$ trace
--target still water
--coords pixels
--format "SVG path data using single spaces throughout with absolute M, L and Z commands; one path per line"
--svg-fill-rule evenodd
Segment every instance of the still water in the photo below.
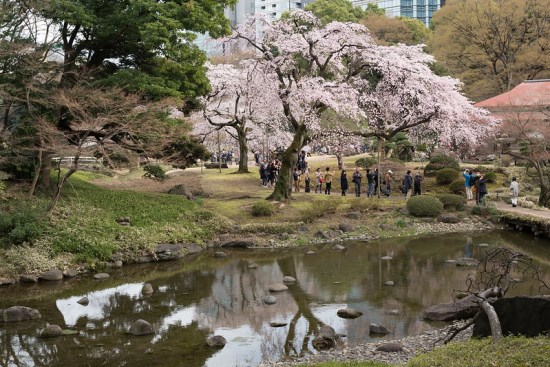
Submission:
M 332 325 L 350 344 L 372 341 L 375 336 L 369 335 L 369 323 L 384 324 L 393 333 L 383 338 L 392 339 L 415 334 L 441 325 L 423 321 L 421 315 L 425 308 L 436 303 L 450 302 L 452 290 L 462 288 L 467 275 L 474 270 L 446 264 L 445 260 L 468 256 L 480 258 L 487 249 L 478 247 L 479 243 L 488 243 L 491 247 L 505 245 L 531 256 L 544 270 L 546 282 L 550 284 L 550 241 L 512 232 L 495 232 L 478 235 L 449 235 L 410 239 L 395 239 L 362 243 L 348 243 L 346 251 L 333 251 L 328 245 L 295 249 L 230 251 L 227 258 L 218 259 L 207 253 L 182 261 L 127 267 L 111 272 L 111 278 L 102 282 L 83 277 L 54 284 L 20 285 L 0 288 L 0 309 L 15 305 L 22 305 L 38 309 L 43 319 L 13 324 L 0 324 L 0 366 L 188 366 L 193 367 L 256 366 L 263 361 L 278 360 L 315 351 L 311 346 L 312 336 L 320 323 Z M 285 292 L 275 294 L 278 303 L 268 306 L 261 303 L 271 283 L 281 282 L 284 275 L 294 276 L 298 282 Z M 42 339 L 37 336 L 46 323 L 56 324 L 65 329 L 79 330 L 79 334 L 51 339 Z M 156 335 L 136 337 L 125 334 L 136 319 L 146 319 L 156 328 Z M 213 333 L 225 336 L 228 342 L 223 350 L 213 350 L 205 347 L 205 338 Z M 539 285 L 525 278 L 509 294 L 537 294 Z M 346 307 L 357 308 L 365 314 L 356 320 L 343 320 L 336 315 L 337 310 Z M 151 282 L 156 292 L 146 297 L 140 293 L 144 282 Z M 89 296 L 90 304 L 84 307 L 76 302 L 83 296 Z M 289 323 L 286 327 L 274 328 L 269 325 L 273 321 Z M 383 285 L 388 280 L 395 281 L 395 287 Z M 399 310 L 399 315 L 389 315 L 387 310 Z M 392 261 L 381 260 L 381 256 L 393 256 Z M 308 250 L 316 251 L 316 255 L 305 255 Z M 249 268 L 251 262 L 258 265 L 256 269 Z

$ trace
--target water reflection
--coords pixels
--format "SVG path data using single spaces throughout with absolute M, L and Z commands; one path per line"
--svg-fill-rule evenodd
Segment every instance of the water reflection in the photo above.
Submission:
M 115 275 L 106 283 L 85 280 L 61 285 L 58 292 L 49 288 L 49 293 L 28 293 L 28 299 L 21 298 L 19 286 L 0 289 L 0 309 L 15 304 L 9 299 L 17 299 L 17 303 L 39 309 L 43 316 L 42 320 L 15 324 L 4 324 L 0 329 L 0 366 L 124 366 L 133 364 L 155 366 L 256 366 L 265 360 L 277 360 L 306 353 L 314 353 L 311 342 L 318 327 L 324 324 L 332 325 L 338 333 L 347 335 L 348 344 L 373 340 L 368 327 L 370 323 L 381 323 L 393 332 L 386 338 L 395 338 L 418 333 L 433 326 L 420 319 L 423 309 L 435 303 L 450 301 L 452 290 L 463 286 L 467 274 L 473 270 L 446 264 L 445 260 L 467 256 L 478 257 L 485 251 L 476 245 L 483 242 L 495 245 L 509 244 L 534 256 L 548 272 L 550 268 L 550 242 L 510 233 L 496 233 L 491 235 L 469 236 L 454 235 L 408 240 L 391 240 L 368 243 L 349 244 L 347 251 L 335 252 L 328 247 L 315 249 L 319 252 L 312 256 L 304 255 L 304 249 L 269 252 L 233 252 L 229 258 L 216 259 L 206 254 L 193 263 L 170 263 L 144 267 L 126 267 L 123 274 Z M 270 307 L 262 303 L 270 283 L 281 281 L 284 275 L 291 275 L 299 281 L 287 291 L 276 295 L 278 302 Z M 47 322 L 80 330 L 80 335 L 48 340 L 37 338 L 39 331 Z M 154 336 L 132 337 L 125 333 L 138 317 L 151 322 L 157 331 Z M 207 348 L 204 342 L 209 333 L 223 335 L 228 341 L 226 347 L 220 351 Z M 337 318 L 336 310 L 350 306 L 362 311 L 364 316 L 353 321 Z M 532 282 L 526 281 L 519 283 L 515 293 L 535 294 L 539 288 Z M 142 297 L 141 288 L 146 280 L 153 285 L 155 292 L 149 297 Z M 88 307 L 76 303 L 83 295 L 89 298 Z M 269 326 L 272 321 L 288 323 L 285 327 L 276 328 Z M 250 261 L 259 264 L 257 269 L 248 268 Z M 394 258 L 390 261 L 380 259 L 388 255 Z M 395 286 L 384 285 L 391 280 Z

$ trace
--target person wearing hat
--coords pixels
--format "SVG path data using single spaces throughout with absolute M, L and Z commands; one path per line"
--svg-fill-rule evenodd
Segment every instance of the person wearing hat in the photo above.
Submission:
M 390 196 L 391 190 L 391 182 L 393 173 L 390 168 L 390 170 L 388 170 L 385 176 L 385 182 L 386 190 L 385 194 L 388 198 Z
M 512 177 L 512 181 L 510 187 L 510 193 L 512 205 L 512 207 L 516 207 L 517 205 L 518 198 L 519 194 L 519 184 L 516 179 L 516 177 Z

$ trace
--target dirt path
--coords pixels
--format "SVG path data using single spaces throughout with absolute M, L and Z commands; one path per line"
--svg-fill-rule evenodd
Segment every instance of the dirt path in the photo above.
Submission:
M 507 212 L 517 214 L 522 214 L 544 219 L 546 220 L 550 220 L 550 211 L 541 210 L 537 210 L 519 207 L 513 207 L 509 204 L 504 203 L 500 202 L 495 202 L 496 206 L 499 211 L 503 212 Z

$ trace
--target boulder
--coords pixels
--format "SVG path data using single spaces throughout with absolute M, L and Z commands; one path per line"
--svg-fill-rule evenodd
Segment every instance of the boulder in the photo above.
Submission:
M 30 274 L 25 274 L 20 276 L 19 281 L 22 283 L 34 283 L 38 282 L 38 278 L 36 275 Z
M 180 259 L 185 256 L 184 244 L 159 244 L 155 249 L 155 254 L 158 260 L 165 261 L 169 260 Z
M 280 292 L 288 290 L 288 288 L 286 285 L 278 283 L 274 283 L 269 286 L 269 291 L 272 292 Z
M 77 301 L 77 303 L 83 306 L 87 306 L 89 303 L 89 298 L 85 296 L 83 297 Z
M 392 256 L 384 256 L 380 258 L 382 259 L 380 260 L 384 260 L 388 261 L 393 259 Z
M 389 286 L 393 286 L 395 285 L 394 281 L 386 281 L 384 284 L 384 285 Z
M 139 319 L 133 323 L 129 330 L 129 333 L 135 336 L 149 335 L 155 333 L 153 326 L 148 322 L 144 320 L 140 319 Z
M 209 336 L 206 341 L 207 345 L 212 348 L 222 348 L 226 345 L 227 341 L 226 340 L 223 336 L 219 335 L 215 335 L 213 336 Z
M 476 297 L 472 295 L 452 303 L 448 303 L 440 304 L 429 307 L 424 311 L 423 318 L 432 321 L 451 321 L 472 318 L 479 311 L 479 306 L 476 301 Z
M 472 267 L 477 266 L 479 265 L 479 261 L 477 259 L 473 258 L 463 257 L 465 258 L 458 258 L 456 261 L 457 266 Z
M 9 285 L 16 283 L 15 282 L 15 280 L 10 278 L 0 277 L 0 286 Z
M 346 309 L 341 309 L 337 311 L 337 315 L 342 318 L 350 319 L 354 319 L 359 317 L 363 315 L 364 314 L 360 311 L 355 309 L 349 308 L 344 308 Z
M 98 273 L 93 275 L 93 279 L 98 280 L 103 280 L 108 278 L 111 276 L 107 273 Z
M 221 243 L 219 247 L 232 248 L 251 248 L 256 247 L 256 242 L 252 239 L 231 239 L 233 240 L 228 240 Z
M 63 272 L 63 276 L 67 278 L 73 278 L 77 276 L 78 274 L 77 270 L 73 269 L 68 269 Z
M 153 293 L 153 288 L 151 284 L 149 283 L 145 283 L 142 287 L 141 293 L 142 292 L 144 294 L 149 294 Z
M 334 250 L 341 251 L 347 249 L 343 246 L 338 244 L 336 245 L 335 245 L 331 248 Z
M 40 336 L 43 338 L 51 338 L 58 337 L 63 335 L 63 331 L 60 326 L 56 325 L 48 325 L 40 332 Z
M 356 211 L 352 212 L 349 212 L 344 215 L 346 217 L 350 219 L 359 220 L 361 217 L 361 213 Z
M 379 346 L 375 349 L 375 351 L 388 352 L 399 352 L 403 351 L 403 347 L 398 343 L 392 342 L 388 343 L 385 343 Z
M 546 335 L 550 329 L 550 299 L 543 297 L 531 297 L 522 296 L 518 297 L 504 298 L 499 299 L 492 304 L 499 318 L 504 336 L 511 335 L 520 335 L 528 337 L 534 337 L 540 335 Z M 475 321 L 473 331 L 473 336 L 479 338 L 483 338 L 491 336 L 491 332 L 489 323 L 486 314 L 482 313 Z
M 337 335 L 334 329 L 331 326 L 325 325 L 320 328 L 318 336 L 313 340 L 312 344 L 316 349 L 320 350 L 325 349 L 329 349 L 335 346 L 335 343 Z
M 263 303 L 267 305 L 271 305 L 276 304 L 277 300 L 276 297 L 272 296 L 267 296 L 262 299 Z
M 112 265 L 113 268 L 117 268 L 118 269 L 123 267 L 123 261 L 121 260 L 117 260 L 113 262 Z
M 250 269 L 257 269 L 258 267 L 258 265 L 256 263 L 252 263 L 248 265 L 247 268 Z
M 54 269 L 52 270 L 41 273 L 39 277 L 41 280 L 52 281 L 58 281 L 63 279 L 63 272 L 58 269 Z
M 440 215 L 439 214 L 438 220 L 439 222 L 446 223 L 450 223 L 452 224 L 461 222 L 461 219 L 456 216 L 456 215 L 448 213 L 444 213 Z
M 287 284 L 291 284 L 296 282 L 296 279 L 294 277 L 288 276 L 284 276 L 283 281 L 283 283 Z
M 195 200 L 195 198 L 191 191 L 182 184 L 179 184 L 169 189 L 167 193 L 173 195 L 179 195 L 184 196 L 189 200 Z
M 37 319 L 41 318 L 41 314 L 38 310 L 23 306 L 13 306 L 9 308 L 4 310 L 0 318 L 0 321 L 9 322 L 15 322 L 31 320 Z
M 315 237 L 323 239 L 328 239 L 330 238 L 327 232 L 320 230 L 318 230 L 314 235 Z
M 391 331 L 384 326 L 376 323 L 371 323 L 369 326 L 369 332 L 372 334 L 376 334 L 385 335 L 391 333 Z
M 219 258 L 224 258 L 228 256 L 225 252 L 222 251 L 218 251 L 214 253 L 214 257 Z
M 270 322 L 270 326 L 273 327 L 283 327 L 285 326 L 289 324 L 285 322 Z
M 346 232 L 350 232 L 354 230 L 354 226 L 348 223 L 340 223 L 338 227 L 338 229 L 345 233 Z
M 316 252 L 311 250 L 309 251 L 308 252 L 307 250 L 306 255 L 312 255 L 316 254 Z

